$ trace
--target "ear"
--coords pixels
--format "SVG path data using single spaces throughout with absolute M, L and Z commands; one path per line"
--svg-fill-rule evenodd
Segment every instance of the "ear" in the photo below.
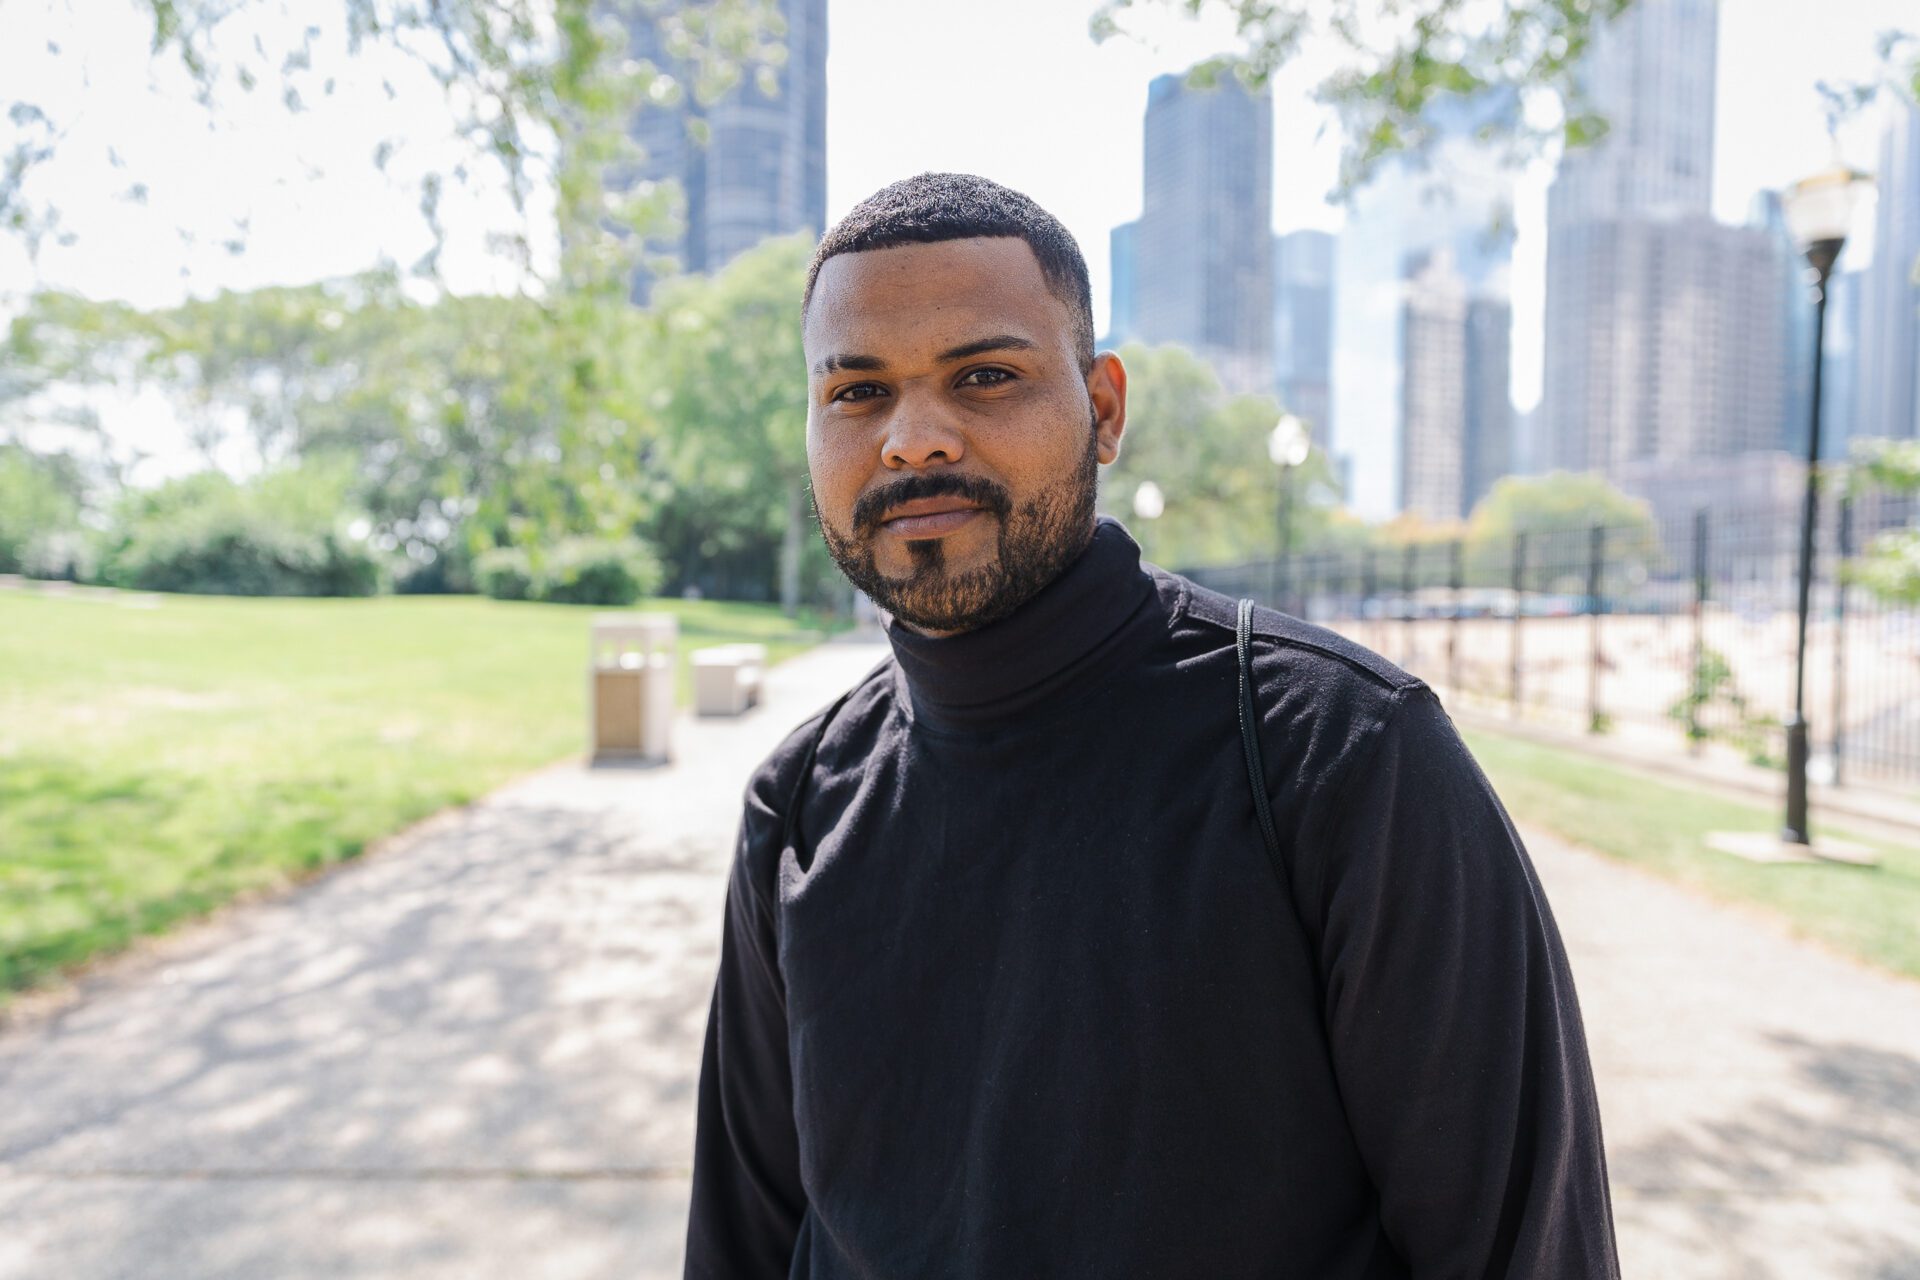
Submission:
M 1110 464 L 1118 458 L 1126 420 L 1126 371 L 1117 355 L 1110 351 L 1097 354 L 1087 377 L 1087 388 L 1092 409 L 1093 423 L 1097 444 L 1097 459 L 1102 464 Z

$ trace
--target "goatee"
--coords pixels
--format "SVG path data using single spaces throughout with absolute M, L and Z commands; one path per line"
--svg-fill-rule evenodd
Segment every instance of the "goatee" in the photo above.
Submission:
M 1098 475 L 1097 440 L 1090 432 L 1086 449 L 1070 474 L 1016 506 L 1003 486 L 980 477 L 938 473 L 913 475 L 862 495 L 855 505 L 851 532 L 837 531 L 814 511 L 829 553 L 848 580 L 886 611 L 922 632 L 949 633 L 973 630 L 1004 619 L 1059 575 L 1083 552 L 1094 528 Z M 997 521 L 997 553 L 991 562 L 958 573 L 947 568 L 944 539 L 920 539 L 905 543 L 912 566 L 904 577 L 887 577 L 878 571 L 873 550 L 881 514 L 905 501 L 942 496 L 960 497 L 979 504 L 986 516 Z

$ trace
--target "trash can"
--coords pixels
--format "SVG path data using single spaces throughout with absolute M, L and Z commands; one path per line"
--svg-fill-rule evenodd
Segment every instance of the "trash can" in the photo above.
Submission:
M 674 708 L 677 620 L 672 614 L 633 612 L 596 614 L 592 621 L 589 673 L 590 745 L 593 758 L 662 761 L 670 758 L 670 732 Z

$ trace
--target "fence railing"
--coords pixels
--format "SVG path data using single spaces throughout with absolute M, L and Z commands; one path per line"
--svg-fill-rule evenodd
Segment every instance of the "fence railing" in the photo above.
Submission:
M 1187 572 L 1198 582 L 1231 595 L 1248 595 L 1348 635 L 1434 685 L 1454 705 L 1708 751 L 1730 752 L 1769 766 L 1784 762 L 1784 723 L 1792 712 L 1796 645 L 1799 508 L 1699 513 L 1669 524 L 1591 528 L 1295 556 Z M 1835 572 L 1870 531 L 1906 516 L 1877 503 L 1864 530 L 1851 502 L 1827 502 L 1816 538 L 1815 577 L 1809 612 L 1806 703 L 1815 778 L 1840 783 L 1854 778 L 1896 785 L 1920 783 L 1920 610 L 1882 604 Z

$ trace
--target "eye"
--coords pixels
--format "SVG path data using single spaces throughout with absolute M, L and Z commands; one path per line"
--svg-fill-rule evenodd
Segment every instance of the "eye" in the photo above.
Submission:
M 843 388 L 831 398 L 836 402 L 855 403 L 869 399 L 883 391 L 876 383 L 856 383 Z
M 1010 370 L 994 367 L 988 367 L 969 371 L 960 378 L 959 384 L 964 386 L 985 387 L 997 386 L 1014 379 L 1015 375 Z

